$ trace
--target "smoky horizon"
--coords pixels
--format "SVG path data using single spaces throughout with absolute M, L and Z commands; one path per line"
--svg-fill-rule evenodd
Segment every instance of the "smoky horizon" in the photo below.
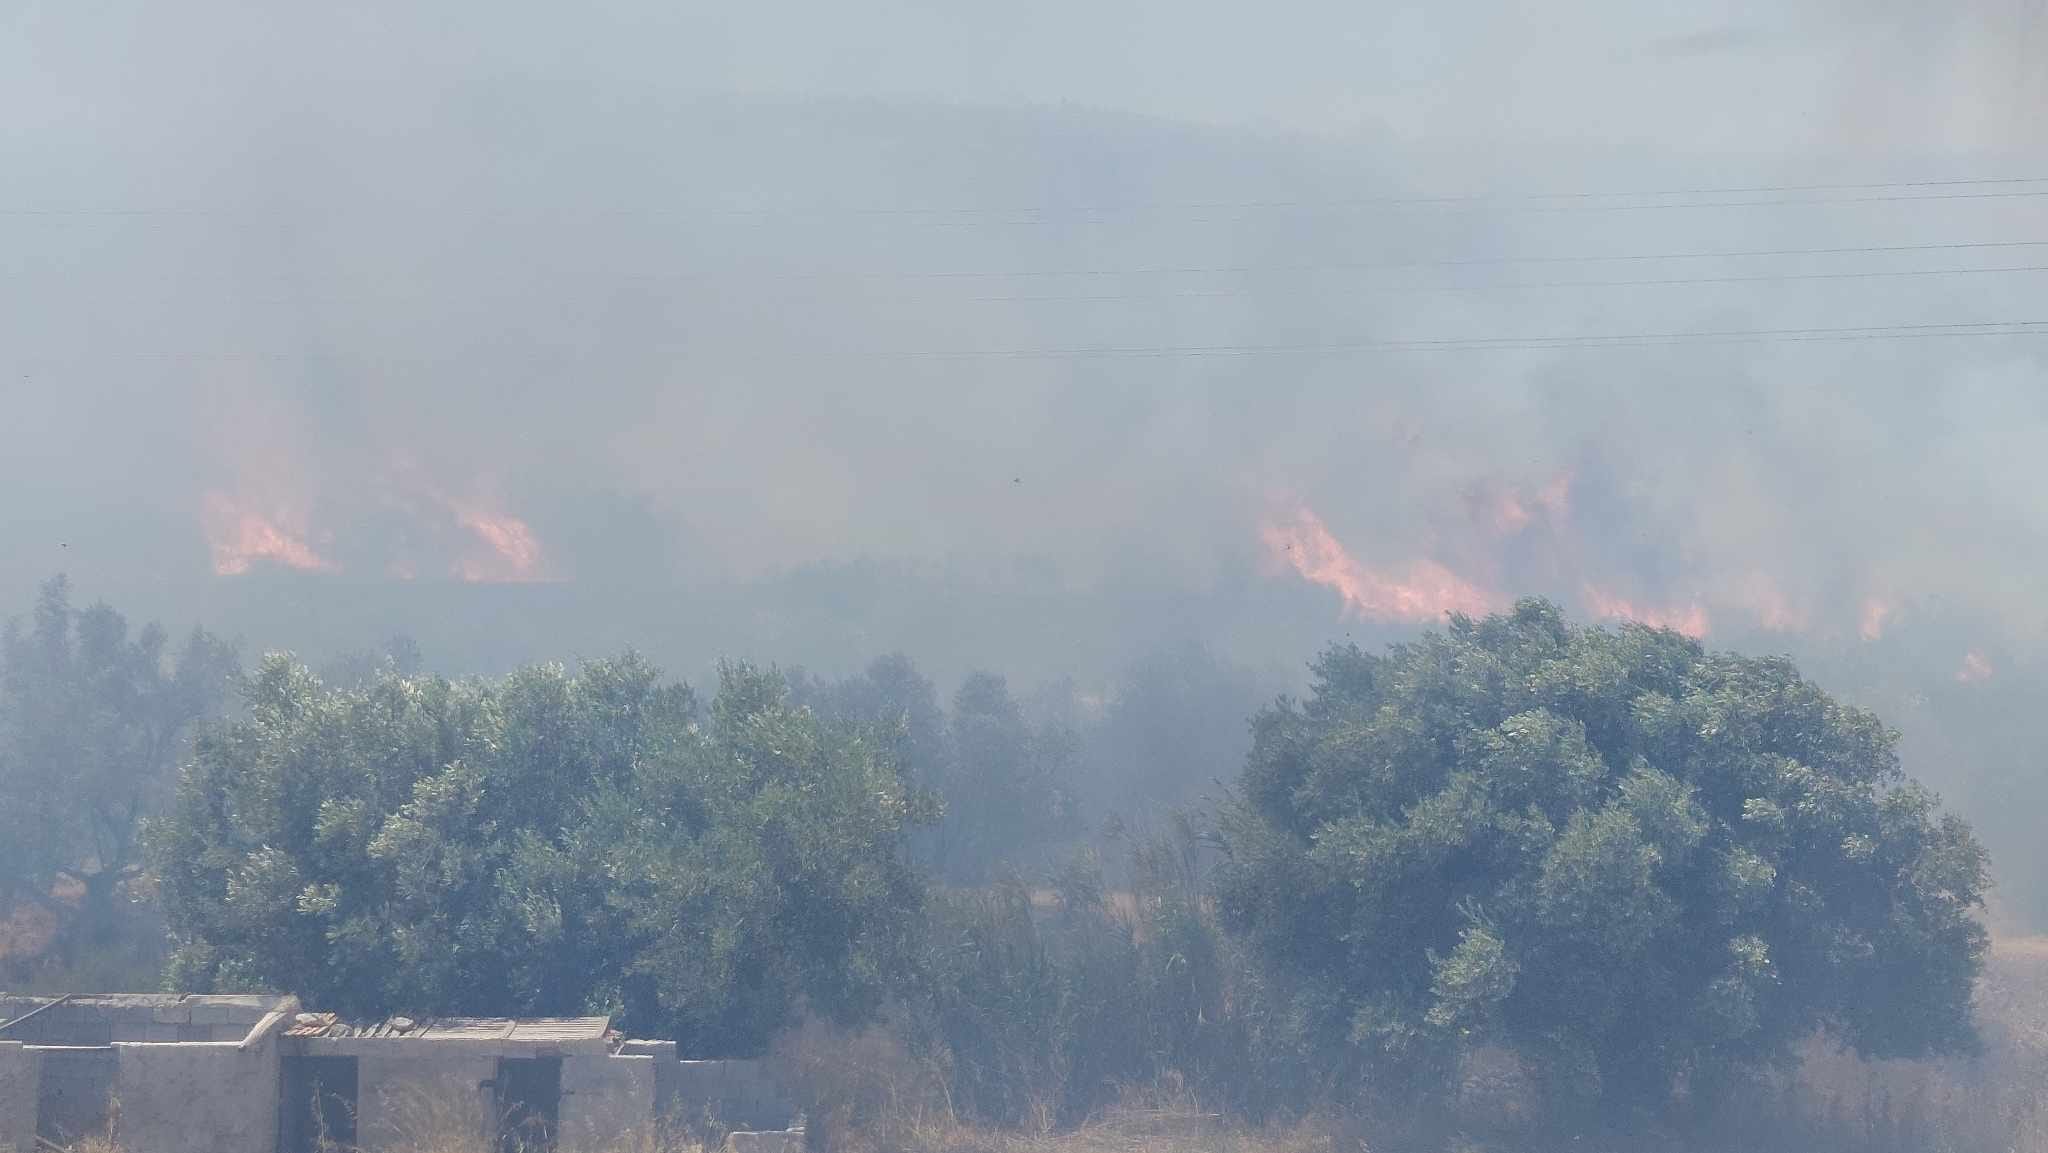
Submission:
M 0 363 L 0 600 L 14 616 L 60 571 L 81 600 L 323 663 L 409 636 L 429 669 L 458 675 L 637 649 L 697 684 L 727 655 L 843 678 L 900 651 L 949 692 L 978 669 L 1101 703 L 1142 664 L 1197 650 L 1240 673 L 1251 704 L 1307 685 L 1307 661 L 1333 640 L 1374 647 L 1540 595 L 1587 623 L 1640 621 L 1748 655 L 1779 654 L 1904 732 L 1907 767 L 1978 824 L 1993 853 L 2003 915 L 2038 930 L 2048 909 L 2029 813 L 2045 793 L 2026 718 L 2042 690 L 2044 493 L 2048 156 L 2033 128 L 2043 18 L 2032 4 L 1575 5 L 1542 13 L 1477 1 L 1415 10 L 1302 1 L 1250 10 L 1135 2 L 1031 8 L 603 3 L 573 14 L 468 3 L 305 12 L 227 5 L 15 5 L 0 16 Z

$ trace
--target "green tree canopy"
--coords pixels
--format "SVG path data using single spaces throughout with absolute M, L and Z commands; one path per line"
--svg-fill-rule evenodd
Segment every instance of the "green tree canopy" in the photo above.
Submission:
M 943 814 L 914 840 L 915 857 L 943 884 L 983 885 L 1007 869 L 1041 867 L 1050 864 L 1049 848 L 1079 832 L 1071 781 L 1079 747 L 1075 734 L 1057 724 L 1033 722 L 1000 675 L 972 672 L 952 697 L 950 710 L 940 708 L 936 687 L 901 654 L 879 658 L 860 674 L 830 683 L 797 677 L 800 697 L 833 725 L 861 734 L 886 749 L 913 785 L 942 803 Z
M 1466 620 L 1375 657 L 1346 644 L 1323 653 L 1306 702 L 1282 701 L 1259 714 L 1238 801 L 1220 826 L 1229 857 L 1218 880 L 1225 918 L 1306 990 L 1302 999 L 1382 1083 L 1400 1071 L 1435 1082 L 1461 1047 L 1496 1041 L 1523 1053 L 1562 1099 L 1665 1106 L 1680 1082 L 1708 1092 L 1731 1072 L 1776 1058 L 1816 1027 L 1829 1026 L 1868 1056 L 1911 1055 L 1971 1046 L 1970 996 L 1987 941 L 1976 917 L 1986 883 L 1986 859 L 1966 825 L 1902 775 L 1892 734 L 1871 714 L 1837 703 L 1785 661 L 1711 653 L 1672 631 L 1572 627 L 1550 603 L 1523 601 L 1508 615 Z
M 197 628 L 175 647 L 164 630 L 153 623 L 132 636 L 126 618 L 102 602 L 80 610 L 71 604 L 69 583 L 61 576 L 45 583 L 29 620 L 10 620 L 0 635 L 0 910 L 17 898 L 45 904 L 64 920 L 60 943 L 67 951 L 108 949 L 120 930 L 119 887 L 141 870 L 139 834 L 143 820 L 167 803 L 192 725 L 219 709 L 239 671 L 232 647 Z M 52 898 L 53 889 L 67 880 L 82 894 L 76 904 Z
M 631 655 L 574 670 L 539 665 L 498 680 L 447 680 L 386 670 L 359 688 L 331 689 L 286 657 L 269 658 L 250 682 L 247 719 L 205 736 L 153 843 L 167 915 L 181 942 L 174 978 L 189 989 L 251 984 L 294 990 L 315 1005 L 351 1013 L 621 1013 L 628 1028 L 672 1036 L 702 1053 L 747 1052 L 801 1008 L 855 1017 L 877 1004 L 908 933 L 922 890 L 901 852 L 914 805 L 894 765 L 858 734 L 829 731 L 790 703 L 780 674 L 729 665 L 704 716 L 689 691 Z

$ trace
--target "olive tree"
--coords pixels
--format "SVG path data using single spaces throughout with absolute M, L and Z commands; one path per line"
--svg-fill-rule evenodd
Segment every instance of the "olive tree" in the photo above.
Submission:
M 1220 904 L 1229 923 L 1306 990 L 1301 1003 L 1334 1042 L 1333 1057 L 1387 1082 L 1440 1086 L 1458 1053 L 1485 1042 L 1517 1050 L 1563 1102 L 1666 1107 L 1681 1084 L 1700 1098 L 1742 1071 L 1786 1056 L 1794 1042 L 1825 1026 L 1866 1055 L 1887 1057 L 1966 1049 L 1974 1043 L 1969 1001 L 1988 938 L 1977 920 L 1988 863 L 1968 827 L 1902 774 L 1894 734 L 1870 714 L 1835 701 L 1784 660 L 1714 653 L 1671 631 L 1574 627 L 1548 602 L 1524 601 L 1506 615 L 1466 619 L 1377 656 L 1343 645 L 1322 654 L 1306 701 L 1283 700 L 1260 713 L 1238 797 L 1221 822 Z
M 192 990 L 256 985 L 294 990 L 319 1007 L 354 1013 L 619 1013 L 629 1028 L 671 1036 L 709 1055 L 757 1050 L 780 1024 L 805 1009 L 857 1018 L 880 1002 L 922 894 L 901 849 L 916 807 L 894 764 L 858 736 L 829 729 L 791 702 L 779 673 L 729 665 L 708 708 L 631 654 L 570 669 L 542 664 L 496 680 L 405 675 L 388 667 L 360 686 L 333 689 L 287 657 L 270 657 L 250 680 L 244 719 L 205 735 L 153 840 L 167 916 L 180 944 L 173 978 Z

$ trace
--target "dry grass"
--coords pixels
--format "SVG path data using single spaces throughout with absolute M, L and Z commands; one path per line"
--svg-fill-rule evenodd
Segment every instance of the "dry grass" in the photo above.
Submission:
M 1905 1153 L 1952 1150 L 1961 1153 L 2048 1153 L 2048 938 L 2006 938 L 1995 942 L 1976 1000 L 1985 1049 L 1978 1057 L 1920 1061 L 1867 1061 L 1818 1041 L 1808 1048 L 1789 1099 L 1813 1139 L 1833 1148 Z
M 2007 937 L 1995 944 L 1977 999 L 1985 1047 L 1978 1057 L 1915 1061 L 1866 1061 L 1818 1038 L 1804 1049 L 1799 1069 L 1745 1097 L 1710 1137 L 1544 1138 L 1528 1122 L 1526 1087 L 1492 1069 L 1467 1070 L 1480 1091 L 1464 1093 L 1452 1136 L 1417 1142 L 1364 1126 L 1315 1122 L 1259 1130 L 1219 1117 L 1172 1084 L 1130 1088 L 1118 1104 L 1076 1127 L 1055 1128 L 1049 1107 L 1021 1128 L 992 1128 L 971 1123 L 951 1108 L 945 1059 L 914 1060 L 885 1029 L 848 1036 L 813 1025 L 788 1038 L 779 1055 L 806 1099 L 818 1104 L 813 1126 L 825 1149 L 854 1153 L 1362 1153 L 1365 1149 L 1470 1153 L 1528 1153 L 1553 1147 L 1590 1153 L 2048 1153 L 2048 938 Z
M 1569 1140 L 1559 1147 L 1587 1153 L 2048 1153 L 2048 938 L 2004 938 L 1995 944 L 1978 996 L 1986 1050 L 1974 1059 L 1868 1062 L 1818 1039 L 1806 1048 L 1798 1072 L 1746 1102 L 1717 1139 Z M 1117 1104 L 1075 1127 L 1055 1128 L 1048 1107 L 1032 1125 L 1004 1129 L 972 1124 L 951 1108 L 944 1060 L 915 1060 L 885 1028 L 850 1035 L 812 1024 L 788 1037 L 776 1055 L 802 1098 L 814 1103 L 813 1145 L 837 1153 L 1369 1153 L 1528 1153 L 1552 1147 L 1533 1137 L 1453 1137 L 1418 1146 L 1366 1138 L 1358 1125 L 1317 1120 L 1266 1128 L 1249 1127 L 1206 1109 L 1175 1081 L 1127 1088 Z M 409 1096 L 396 1111 L 394 1153 L 496 1153 L 495 1143 L 484 1138 L 475 1103 L 441 1101 L 422 1093 Z M 717 1146 L 718 1134 L 691 1137 L 635 1136 L 607 1153 L 702 1153 Z M 1500 1107 L 1496 1101 L 1468 1116 L 1473 1132 L 1501 1131 L 1478 1115 Z M 105 1140 L 75 1145 L 75 1153 L 123 1153 Z

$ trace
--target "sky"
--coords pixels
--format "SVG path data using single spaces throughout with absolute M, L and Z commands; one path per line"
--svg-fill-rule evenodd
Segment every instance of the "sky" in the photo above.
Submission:
M 2047 92 L 2040 0 L 1755 4 L 915 3 L 284 5 L 13 2 L 0 19 L 0 604 L 22 606 L 52 571 L 135 612 L 319 656 L 405 632 L 452 672 L 638 645 L 691 676 L 725 653 L 841 671 L 902 648 L 948 679 L 976 666 L 1086 681 L 1189 638 L 1288 680 L 1330 638 L 1395 639 L 1442 617 L 1542 593 L 1593 619 L 1647 618 L 1747 651 L 1786 651 L 1902 727 L 1932 778 L 2017 854 L 2027 839 L 2009 814 L 2040 774 L 2006 716 L 2022 714 L 2048 680 L 2033 664 L 2048 618 L 2034 587 L 2048 528 L 2040 293 L 2048 267 L 2048 165 L 2032 121 Z

